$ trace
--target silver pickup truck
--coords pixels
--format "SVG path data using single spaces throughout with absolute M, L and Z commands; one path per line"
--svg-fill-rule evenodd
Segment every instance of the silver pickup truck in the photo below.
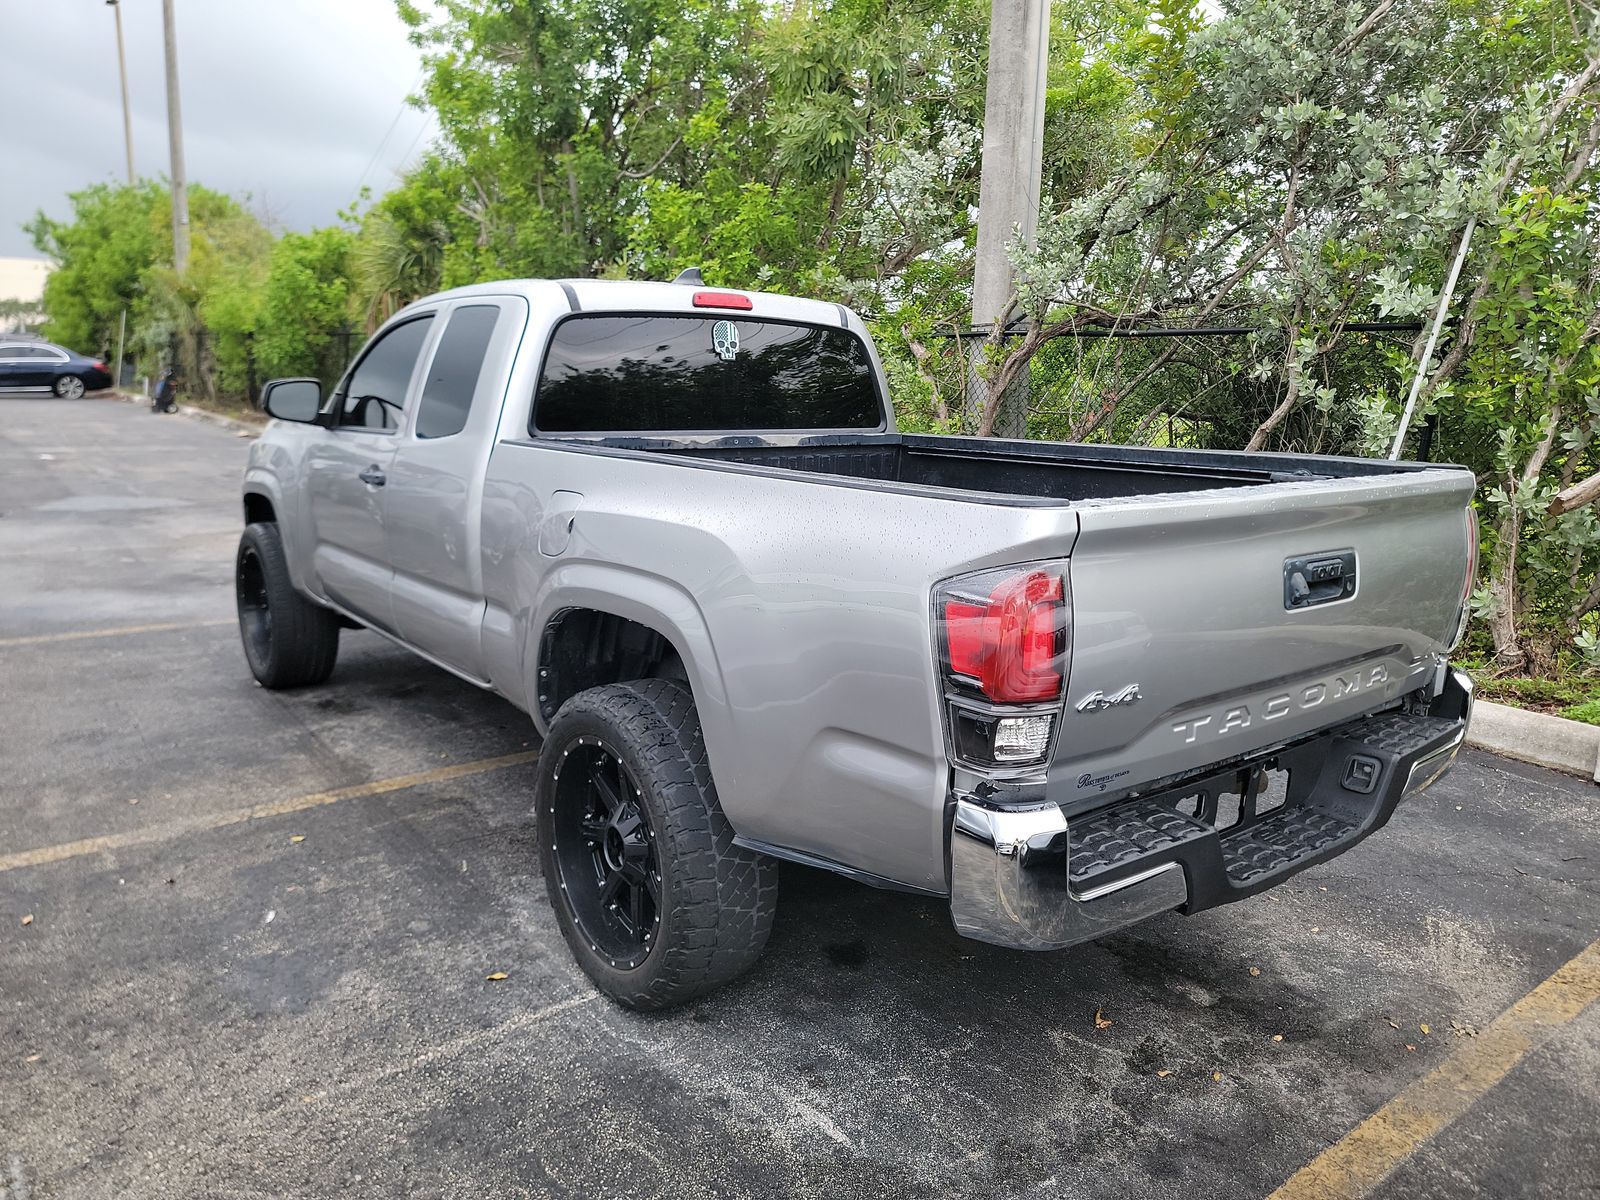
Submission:
M 275 421 L 250 450 L 236 578 L 242 639 L 252 673 L 267 688 L 315 685 L 333 671 L 341 628 L 367 627 L 526 711 L 544 738 L 534 799 L 543 874 L 565 939 L 598 987 L 630 1007 L 665 1008 L 725 983 L 758 959 L 773 920 L 779 859 L 825 868 L 869 884 L 945 898 L 960 934 L 1020 949 L 1062 948 L 1169 910 L 1190 913 L 1249 896 L 1352 847 L 1451 766 L 1467 730 L 1472 684 L 1445 661 L 1464 625 L 1476 543 L 1470 474 L 1456 468 L 1382 461 L 998 441 L 898 434 L 877 354 L 859 317 L 836 304 L 706 287 L 694 278 L 675 283 L 520 281 L 453 290 L 410 305 L 378 331 L 328 397 L 315 380 L 276 380 L 263 398 Z

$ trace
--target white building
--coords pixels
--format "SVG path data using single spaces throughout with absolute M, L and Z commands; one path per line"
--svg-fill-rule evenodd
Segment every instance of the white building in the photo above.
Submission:
M 0 257 L 0 332 L 19 332 L 39 324 L 45 318 L 41 303 L 45 281 L 51 271 L 51 262 L 41 258 Z

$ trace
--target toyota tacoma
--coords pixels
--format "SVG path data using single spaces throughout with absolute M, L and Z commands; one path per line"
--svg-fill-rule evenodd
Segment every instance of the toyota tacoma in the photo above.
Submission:
M 677 282 L 521 281 L 460 288 L 411 304 L 381 327 L 330 392 L 309 378 L 271 382 L 263 400 L 274 421 L 250 450 L 235 580 L 243 645 L 253 676 L 270 689 L 318 684 L 333 671 L 341 628 L 366 627 L 527 712 L 543 737 L 533 798 L 543 876 L 565 940 L 599 989 L 635 1008 L 677 1005 L 730 980 L 756 961 L 772 927 L 780 859 L 944 900 L 961 935 L 1024 950 L 1063 948 L 1172 910 L 1188 914 L 1247 897 L 1354 846 L 1450 767 L 1467 731 L 1472 685 L 1446 661 L 1465 624 L 1476 546 L 1472 475 L 1453 466 L 1329 457 L 1130 448 L 898 433 L 881 365 L 861 319 L 834 303 L 706 287 L 692 271 Z

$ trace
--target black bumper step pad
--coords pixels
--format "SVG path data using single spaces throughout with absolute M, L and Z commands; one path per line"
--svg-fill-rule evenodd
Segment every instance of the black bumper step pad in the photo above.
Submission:
M 1447 717 L 1393 712 L 1351 723 L 1269 757 L 1156 795 L 1127 800 L 1068 821 L 1068 873 L 1071 890 L 1079 895 L 1176 861 L 1184 867 L 1189 895 L 1185 911 L 1194 912 L 1254 894 L 1309 866 L 1335 856 L 1386 823 L 1402 795 L 1413 764 L 1460 736 L 1461 722 Z M 1259 782 L 1250 782 L 1249 772 L 1259 766 L 1274 766 L 1289 771 L 1288 793 L 1281 807 L 1257 816 L 1253 804 Z M 1215 793 L 1241 794 L 1241 823 L 1219 830 L 1204 818 L 1215 812 Z M 1192 817 L 1175 806 L 1194 799 L 1199 791 L 1206 810 Z
M 1283 809 L 1256 825 L 1236 831 L 1225 831 L 1221 841 L 1224 866 L 1231 882 L 1249 884 L 1265 876 L 1277 874 L 1314 855 L 1353 836 L 1357 830 L 1356 825 L 1311 808 Z
M 1169 852 L 1189 842 L 1215 837 L 1214 827 L 1172 808 L 1171 802 L 1157 797 L 1118 805 L 1069 822 L 1070 853 L 1069 878 L 1076 889 L 1093 882 L 1107 882 L 1127 872 L 1125 868 L 1142 869 L 1172 858 Z
M 1373 754 L 1401 758 L 1414 754 L 1450 735 L 1458 726 L 1458 722 L 1434 716 L 1393 713 L 1372 718 L 1360 725 L 1357 740 Z

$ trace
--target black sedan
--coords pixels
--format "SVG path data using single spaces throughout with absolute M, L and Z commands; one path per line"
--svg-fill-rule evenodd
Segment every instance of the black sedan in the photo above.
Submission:
M 58 397 L 76 399 L 86 392 L 112 387 L 112 379 L 103 362 L 85 357 L 45 341 L 12 339 L 0 335 L 0 389 L 25 388 L 49 389 Z

